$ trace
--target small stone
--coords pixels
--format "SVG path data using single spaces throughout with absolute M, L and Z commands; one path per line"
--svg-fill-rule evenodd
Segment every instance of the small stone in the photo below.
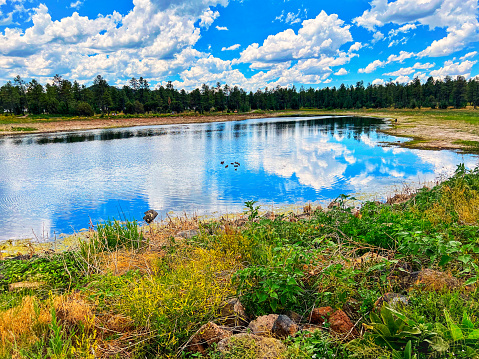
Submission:
M 191 352 L 205 354 L 207 349 L 214 343 L 218 343 L 222 340 L 231 336 L 232 334 L 230 331 L 226 330 L 211 322 L 209 322 L 201 327 L 191 338 L 189 343 L 186 347 L 187 352 Z
M 298 330 L 298 325 L 287 316 L 285 315 L 279 315 L 275 322 L 274 323 L 272 328 L 272 332 L 274 336 L 280 339 L 284 339 L 290 336 L 295 336 Z
M 336 333 L 341 334 L 351 334 L 356 337 L 358 334 L 353 324 L 347 315 L 341 310 L 338 310 L 329 317 L 328 321 L 330 325 L 330 329 Z
M 187 239 L 191 239 L 196 236 L 200 234 L 200 231 L 197 229 L 190 229 L 192 230 L 187 230 L 178 232 L 176 235 L 176 236 L 181 237 Z
M 309 322 L 313 324 L 317 324 L 321 325 L 326 321 L 328 320 L 330 316 L 334 311 L 331 307 L 321 307 L 319 308 L 314 308 L 311 313 L 309 318 Z
M 158 215 L 158 213 L 154 210 L 149 210 L 144 213 L 146 215 L 142 218 L 149 224 L 154 221 L 154 220 Z
M 253 334 L 261 336 L 272 336 L 272 332 L 274 323 L 278 319 L 279 315 L 275 314 L 269 314 L 271 315 L 262 316 L 251 322 L 250 323 L 248 327 L 253 333 Z
M 259 336 L 247 333 L 241 333 L 221 340 L 218 344 L 218 349 L 222 354 L 223 356 L 227 356 L 231 349 L 235 347 L 244 349 L 241 351 L 250 353 L 254 351 L 256 359 L 275 359 L 282 358 L 287 347 L 279 340 L 274 338 Z

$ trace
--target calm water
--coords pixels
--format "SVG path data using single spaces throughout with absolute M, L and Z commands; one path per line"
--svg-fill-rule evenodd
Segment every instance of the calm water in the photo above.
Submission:
M 238 122 L 186 125 L 142 127 L 44 135 L 30 135 L 0 139 L 0 240 L 15 238 L 35 237 L 46 239 L 62 233 L 72 233 L 87 227 L 89 223 L 124 216 L 141 220 L 144 211 L 155 208 L 164 219 L 167 212 L 207 214 L 242 211 L 244 201 L 256 200 L 270 207 L 309 201 L 327 201 L 340 195 L 361 192 L 381 198 L 405 184 L 414 186 L 436 178 L 440 174 L 451 174 L 458 163 L 464 162 L 469 168 L 476 165 L 478 157 L 446 151 L 435 152 L 403 149 L 384 145 L 385 141 L 405 141 L 375 131 L 385 125 L 374 119 L 316 117 L 250 120 Z M 237 162 L 241 165 L 235 169 L 232 163 Z

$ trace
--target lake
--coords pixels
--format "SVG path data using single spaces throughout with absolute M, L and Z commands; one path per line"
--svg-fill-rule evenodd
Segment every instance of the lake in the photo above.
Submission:
M 155 208 L 163 219 L 167 213 L 209 215 L 244 211 L 244 201 L 257 200 L 265 210 L 310 201 L 324 204 L 342 194 L 355 194 L 359 198 L 382 199 L 405 186 L 416 188 L 441 176 L 452 174 L 460 162 L 471 168 L 477 166 L 477 156 L 460 154 L 450 151 L 412 150 L 386 144 L 407 141 L 377 131 L 389 126 L 376 118 L 324 117 L 277 118 L 202 124 L 170 125 L 48 134 L 35 134 L 0 138 L 0 240 L 27 238 L 50 239 L 62 233 L 74 233 L 103 220 L 122 218 L 142 220 L 144 211 Z

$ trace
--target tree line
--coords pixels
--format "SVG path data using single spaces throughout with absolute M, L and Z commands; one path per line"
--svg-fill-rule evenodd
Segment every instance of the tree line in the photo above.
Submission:
M 289 88 L 279 87 L 248 92 L 237 86 L 232 87 L 218 83 L 214 88 L 204 84 L 190 92 L 175 89 L 171 82 L 152 90 L 147 80 L 143 78 L 132 78 L 127 84 L 120 88 L 110 85 L 100 74 L 95 78 L 92 85 L 88 87 L 55 75 L 51 84 L 42 85 L 34 79 L 27 83 L 19 76 L 0 87 L 0 113 L 16 115 L 28 114 L 37 115 L 44 114 L 78 116 L 92 116 L 98 114 L 123 113 L 127 114 L 164 113 L 191 111 L 202 113 L 211 111 L 244 112 L 252 110 L 278 110 L 308 108 L 323 109 L 396 108 L 418 108 L 425 107 L 445 109 L 449 107 L 460 108 L 470 105 L 479 107 L 479 81 L 475 78 L 468 81 L 462 76 L 458 76 L 454 79 L 448 76 L 443 80 L 430 77 L 424 84 L 417 78 L 407 84 L 390 82 L 383 84 L 365 86 L 363 81 L 357 82 L 355 86 L 342 84 L 339 88 L 329 87 L 318 89 L 302 87 L 298 90 L 295 86 Z

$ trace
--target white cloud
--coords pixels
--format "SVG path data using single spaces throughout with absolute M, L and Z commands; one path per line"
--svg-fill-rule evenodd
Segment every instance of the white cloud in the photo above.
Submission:
M 401 24 L 418 21 L 424 18 L 432 15 L 440 8 L 441 4 L 444 0 L 423 0 L 419 1 L 415 0 L 400 0 L 389 2 L 386 0 L 373 0 L 371 3 L 371 9 L 366 11 L 359 17 L 353 19 L 353 23 L 366 28 L 371 31 L 374 31 L 376 27 L 381 27 L 390 22 Z
M 402 68 L 396 71 L 382 74 L 385 76 L 405 76 L 413 74 L 416 70 L 421 69 L 429 69 L 435 66 L 435 64 L 428 63 L 422 64 L 417 62 L 414 66 L 405 68 Z
M 379 60 L 375 60 L 366 67 L 366 68 L 357 70 L 360 73 L 366 73 L 368 74 L 373 72 L 378 68 L 383 67 L 388 63 Z
M 383 33 L 379 31 L 378 31 L 373 34 L 373 38 L 372 42 L 373 44 L 379 41 L 384 39 L 384 37 L 385 37 Z
M 79 9 L 83 3 L 83 1 L 79 0 L 78 1 L 70 3 L 70 8 L 72 8 Z
M 219 11 L 210 10 L 212 6 L 228 4 L 228 0 L 134 0 L 134 8 L 125 15 L 114 12 L 110 15 L 93 18 L 81 16 L 75 11 L 71 16 L 53 21 L 46 5 L 41 4 L 32 10 L 31 20 L 33 24 L 23 31 L 17 28 L 7 28 L 0 35 L 0 62 L 4 70 L 0 76 L 1 81 L 19 74 L 23 77 L 36 77 L 41 80 L 60 72 L 64 77 L 84 82 L 89 81 L 99 73 L 109 80 L 117 80 L 119 76 L 143 76 L 153 81 L 182 71 L 193 65 L 197 60 L 209 56 L 192 49 L 200 37 L 200 27 L 208 28 L 219 15 Z
M 234 44 L 236 45 L 233 45 L 229 47 L 223 47 L 221 51 L 231 51 L 236 50 L 242 45 L 238 44 Z
M 352 37 L 349 31 L 350 25 L 344 25 L 344 21 L 340 20 L 336 14 L 328 15 L 323 10 L 316 18 L 303 21 L 302 25 L 297 34 L 291 29 L 288 29 L 275 35 L 271 35 L 265 40 L 261 46 L 256 43 L 251 45 L 241 53 L 240 62 L 246 63 L 259 62 L 276 62 L 319 57 L 323 54 L 333 54 L 345 43 L 352 41 Z
M 288 12 L 286 15 L 284 9 L 281 14 L 274 19 L 291 25 L 301 22 L 304 18 L 308 17 L 307 16 L 307 10 L 305 9 L 298 9 L 298 13 Z
M 344 68 L 342 68 L 335 73 L 333 74 L 339 76 L 347 75 L 349 72 Z
M 465 55 L 461 57 L 460 56 L 460 60 L 464 60 L 468 58 L 474 57 L 476 56 L 478 52 L 476 51 L 472 51 L 474 52 L 470 52 Z
M 199 25 L 208 29 L 214 21 L 214 20 L 220 16 L 220 13 L 217 11 L 213 11 L 210 8 L 203 12 L 203 13 L 200 17 L 200 23 Z
M 443 67 L 437 70 L 431 71 L 429 74 L 435 78 L 443 79 L 447 76 L 453 76 L 451 77 L 460 76 L 465 76 L 466 78 L 470 77 L 471 70 L 473 65 L 477 64 L 477 61 L 472 61 L 468 60 L 461 62 L 454 62 L 453 60 L 449 60 L 445 62 Z
M 407 33 L 412 30 L 414 30 L 418 27 L 414 24 L 407 24 L 397 29 L 390 30 L 388 34 L 390 38 L 396 36 L 400 33 Z
M 437 27 L 446 28 L 447 36 L 439 40 L 435 40 L 425 49 L 418 53 L 420 57 L 428 56 L 435 57 L 448 55 L 463 49 L 470 43 L 479 41 L 479 23 L 477 19 L 478 8 L 476 0 L 399 0 L 388 2 L 388 0 L 372 0 L 371 9 L 366 11 L 359 17 L 353 19 L 353 23 L 366 28 L 372 32 L 388 23 L 393 23 L 401 25 L 406 24 L 400 29 L 410 31 L 416 22 L 433 30 Z M 399 29 L 392 32 L 391 36 L 399 34 Z
M 401 50 L 399 55 L 390 55 L 388 58 L 387 63 L 396 62 L 404 63 L 403 62 L 403 61 L 410 58 L 414 56 L 414 53 L 410 52 L 402 51 Z
M 394 82 L 403 83 L 407 83 L 411 82 L 411 79 L 407 76 L 402 75 L 402 76 L 397 77 Z
M 349 52 L 359 51 L 363 46 L 361 42 L 356 42 L 352 45 L 351 45 L 348 51 Z
M 382 79 L 376 79 L 371 83 L 374 85 L 384 85 L 385 83 L 386 82 Z
M 0 26 L 5 26 L 9 25 L 13 23 L 13 13 L 9 13 L 6 18 L 0 18 Z M 0 14 L 1 16 L 1 12 Z
M 219 31 L 228 31 L 228 28 L 223 26 L 216 26 L 216 29 Z
M 389 47 L 400 45 L 404 45 L 408 42 L 409 38 L 405 37 L 403 37 L 400 39 L 393 40 L 388 44 L 388 48 Z

